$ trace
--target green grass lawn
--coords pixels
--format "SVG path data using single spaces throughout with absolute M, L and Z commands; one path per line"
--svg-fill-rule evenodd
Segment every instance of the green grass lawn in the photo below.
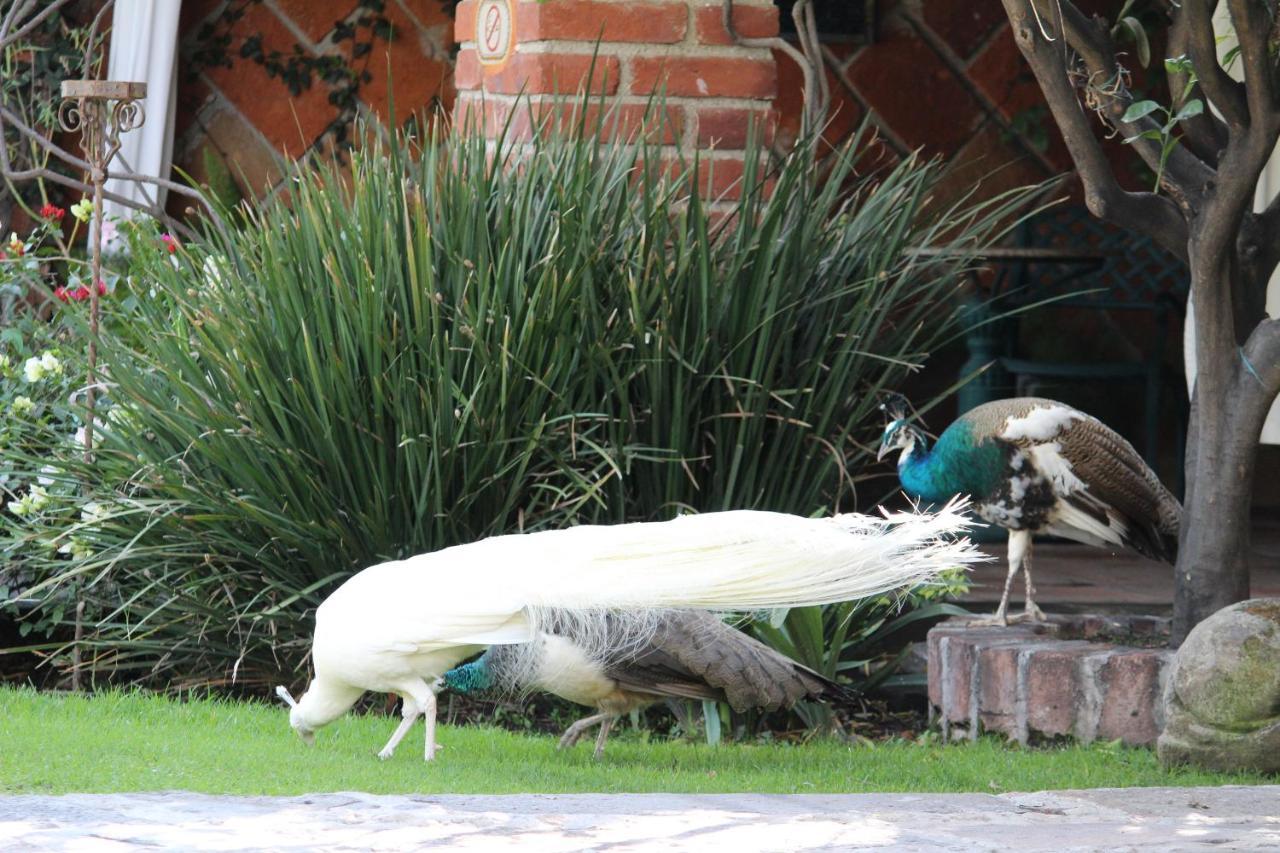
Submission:
M 926 791 L 991 792 L 1093 787 L 1269 783 L 1273 778 L 1160 769 L 1151 751 L 1113 747 L 1018 749 L 990 737 L 973 744 L 945 746 L 898 742 L 867 746 L 821 740 L 805 744 L 730 744 L 717 747 L 678 741 L 647 741 L 642 734 L 624 730 L 611 739 L 604 760 L 592 761 L 589 745 L 559 753 L 552 737 L 524 735 L 487 727 L 441 727 L 438 740 L 446 747 L 432 765 L 421 760 L 422 730 L 417 726 L 391 761 L 381 762 L 375 757 L 399 718 L 348 715 L 318 733 L 316 747 L 307 748 L 288 727 L 286 710 L 280 705 L 209 700 L 182 702 L 154 695 L 112 692 L 89 697 L 0 688 L 0 793 L 43 793 L 183 790 L 216 793 L 281 795 L 348 790 L 382 793 L 759 792 L 802 793 Z

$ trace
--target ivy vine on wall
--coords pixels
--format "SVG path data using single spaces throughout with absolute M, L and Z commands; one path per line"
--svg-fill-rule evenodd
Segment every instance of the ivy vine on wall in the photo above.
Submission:
M 260 65 L 270 77 L 279 79 L 294 98 L 318 83 L 329 87 L 328 100 L 335 113 L 313 145 L 317 146 L 327 139 L 333 141 L 335 153 L 351 148 L 351 126 L 358 113 L 362 88 L 374 79 L 370 66 L 377 42 L 390 43 L 399 33 L 385 13 L 386 0 L 357 0 L 349 11 L 336 20 L 326 42 L 338 48 L 341 52 L 316 54 L 303 44 L 294 42 L 287 50 L 267 49 L 261 33 L 241 34 L 242 22 L 250 8 L 261 4 L 264 0 L 231 0 L 217 15 L 203 23 L 190 43 L 187 54 L 189 72 L 194 76 L 206 68 L 219 67 L 231 68 L 237 58 Z M 240 48 L 232 50 L 238 40 Z

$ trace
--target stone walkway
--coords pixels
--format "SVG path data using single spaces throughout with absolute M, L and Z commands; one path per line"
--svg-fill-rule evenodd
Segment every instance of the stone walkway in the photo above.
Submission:
M 139 849 L 228 850 L 409 850 L 435 847 L 483 851 L 674 850 L 795 851 L 867 849 L 901 851 L 1093 851 L 1280 850 L 1280 786 L 1255 787 L 1110 789 L 994 795 L 752 795 L 380 796 L 344 793 L 291 797 L 226 797 L 182 793 L 0 797 L 0 849 L 7 851 L 119 851 Z

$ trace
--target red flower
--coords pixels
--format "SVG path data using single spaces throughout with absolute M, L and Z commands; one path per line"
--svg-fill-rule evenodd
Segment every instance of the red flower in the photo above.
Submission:
M 177 240 L 171 235 L 167 233 L 163 233 L 160 237 L 160 239 L 164 244 L 170 254 L 175 253 L 179 245 Z
M 68 293 L 66 287 L 59 286 L 53 291 L 56 298 L 63 302 L 68 302 Z
M 70 297 L 75 301 L 83 301 L 90 298 L 91 294 L 89 288 L 86 286 L 82 285 L 70 294 Z
M 60 221 L 65 215 L 65 209 L 57 207 L 50 203 L 45 203 L 40 210 L 40 215 L 43 219 L 55 221 Z
M 106 295 L 107 291 L 107 287 L 103 280 L 98 280 L 97 285 L 98 295 Z

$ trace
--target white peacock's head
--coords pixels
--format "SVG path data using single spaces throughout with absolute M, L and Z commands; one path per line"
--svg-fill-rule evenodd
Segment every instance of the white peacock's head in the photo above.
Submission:
M 314 730 L 309 727 L 302 718 L 301 709 L 295 705 L 290 711 L 290 725 L 304 742 L 309 746 L 313 746 L 315 741 L 315 735 Z
M 290 707 L 290 725 L 308 746 L 314 745 L 314 729 L 307 723 L 304 710 L 301 702 L 295 700 L 286 687 L 277 685 L 276 695 Z M 302 700 L 307 698 L 305 693 Z

